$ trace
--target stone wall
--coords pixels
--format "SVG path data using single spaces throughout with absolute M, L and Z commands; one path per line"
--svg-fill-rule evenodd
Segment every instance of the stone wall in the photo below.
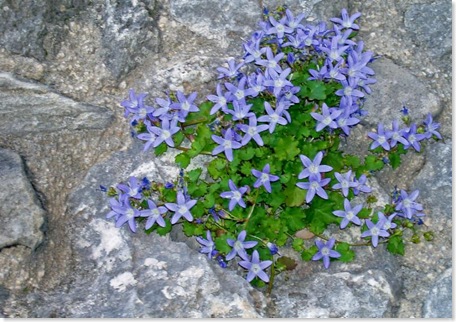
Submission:
M 372 317 L 451 317 L 452 227 L 451 17 L 451 5 L 448 1 L 394 0 L 284 0 L 170 0 L 16 1 L 0 0 L 0 219 L 0 316 L 9 317 Z M 421 154 L 410 154 L 398 171 L 383 170 L 378 176 L 378 190 L 385 196 L 398 181 L 407 189 L 420 189 L 423 203 L 428 212 L 425 224 L 437 233 L 432 243 L 411 244 L 405 257 L 393 256 L 380 247 L 375 251 L 359 250 L 356 261 L 350 264 L 334 263 L 328 271 L 313 263 L 302 262 L 288 275 L 279 275 L 271 297 L 251 287 L 235 269 L 223 270 L 200 254 L 194 244 L 174 234 L 165 238 L 116 228 L 104 218 L 108 210 L 107 198 L 97 187 L 112 185 L 133 175 L 145 175 L 162 179 L 173 178 L 178 171 L 169 158 L 154 158 L 152 153 L 143 153 L 140 142 L 132 140 L 119 103 L 131 88 L 157 97 L 167 90 L 198 91 L 200 100 L 214 90 L 217 74 L 215 69 L 229 58 L 241 55 L 241 43 L 254 30 L 261 17 L 263 5 L 273 7 L 284 3 L 296 13 L 305 12 L 312 21 L 327 20 L 344 9 L 362 12 L 360 37 L 365 41 L 365 47 L 381 57 L 372 65 L 378 81 L 366 106 L 371 115 L 363 121 L 345 148 L 354 152 L 365 150 L 367 142 L 361 138 L 380 121 L 386 122 L 399 113 L 402 103 L 406 103 L 417 120 L 430 111 L 441 125 L 443 141 L 432 144 Z

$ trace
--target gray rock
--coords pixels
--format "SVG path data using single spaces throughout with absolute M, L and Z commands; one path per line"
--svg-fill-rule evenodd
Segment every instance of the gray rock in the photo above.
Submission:
M 241 37 L 249 34 L 256 28 L 257 24 L 261 17 L 261 10 L 257 2 L 253 1 L 230 1 L 226 0 L 222 1 L 212 0 L 181 1 L 170 0 L 170 12 L 172 17 L 177 21 L 185 25 L 192 31 L 210 39 L 216 39 L 222 48 L 227 48 L 230 44 L 230 38 L 234 38 L 233 33 Z
M 429 212 L 428 216 L 433 220 L 442 224 L 447 220 L 451 220 L 452 216 L 452 203 L 450 202 L 452 194 L 452 143 L 450 141 L 443 143 L 434 143 L 427 147 L 426 152 L 426 163 L 413 182 L 413 187 L 420 190 L 420 199 L 428 210 Z
M 159 51 L 160 41 L 160 35 L 156 20 L 158 14 L 155 0 L 147 0 L 145 1 L 113 1 L 104 2 L 103 8 L 102 40 L 104 55 L 106 64 L 113 74 L 115 78 L 119 78 L 125 75 L 132 69 L 138 65 L 149 53 L 155 53 Z
M 0 190 L 0 218 L 2 223 L 0 231 L 0 249 L 9 246 L 23 245 L 29 248 L 34 249 L 43 241 L 43 235 L 41 228 L 44 222 L 45 212 L 42 208 L 37 198 L 32 186 L 27 178 L 22 161 L 19 155 L 10 150 L 0 149 L 0 179 L 1 183 Z
M 447 269 L 444 273 L 435 283 L 430 290 L 423 307 L 423 318 L 452 318 L 452 269 Z
M 291 285 L 287 285 L 289 292 L 279 293 L 283 288 L 279 287 L 277 298 L 275 302 L 277 310 L 276 317 L 297 318 L 383 318 L 392 316 L 393 305 L 395 298 L 386 274 L 380 270 L 370 270 L 361 274 L 352 274 L 347 272 L 329 273 L 320 272 Z
M 372 86 L 372 94 L 367 96 L 364 107 L 368 114 L 361 122 L 367 124 L 376 129 L 378 123 L 383 123 L 386 129 L 391 128 L 391 122 L 396 119 L 400 121 L 401 115 L 400 111 L 404 103 L 409 109 L 409 113 L 413 121 L 419 124 L 423 121 L 428 113 L 435 115 L 439 114 L 443 108 L 437 96 L 431 93 L 425 84 L 405 69 L 384 58 L 382 58 L 372 63 L 370 67 L 376 72 L 375 76 L 377 83 Z
M 15 54 L 34 57 L 40 60 L 44 59 L 46 55 L 43 45 L 44 38 L 47 33 L 46 24 L 45 25 L 48 12 L 48 1 L 44 0 L 35 1 L 31 2 L 27 1 L 14 1 L 0 0 L 0 46 Z
M 8 135 L 21 136 L 29 133 L 46 132 L 65 130 L 99 129 L 108 126 L 113 120 L 113 114 L 107 109 L 77 102 L 54 93 L 46 87 L 42 85 L 18 80 L 8 73 L 0 73 L 0 112 L 2 116 L 0 120 L 0 132 L 4 135 Z
M 444 55 L 451 53 L 452 46 L 451 27 L 451 3 L 447 1 L 436 1 L 432 3 L 414 4 L 405 12 L 404 19 L 405 26 L 409 32 L 413 34 L 414 41 L 416 42 L 419 47 L 424 47 L 429 55 L 436 57 L 441 57 Z
M 265 299 L 261 293 L 253 289 L 244 278 L 229 270 L 224 270 L 184 244 L 172 242 L 169 238 L 156 235 L 147 235 L 141 230 L 136 234 L 131 233 L 128 227 L 115 228 L 113 221 L 105 219 L 105 215 L 108 211 L 108 199 L 102 192 L 96 192 L 100 184 L 108 185 L 127 179 L 130 175 L 139 176 L 145 175 L 156 180 L 169 180 L 176 175 L 177 168 L 165 166 L 165 159 L 156 164 L 149 153 L 141 153 L 142 145 L 137 142 L 129 150 L 116 153 L 105 162 L 92 168 L 82 184 L 70 197 L 67 216 L 73 219 L 69 223 L 70 228 L 65 240 L 59 242 L 71 244 L 72 261 L 77 264 L 68 272 L 52 272 L 63 277 L 66 283 L 48 292 L 34 291 L 22 299 L 17 299 L 17 307 L 13 307 L 7 312 L 7 316 L 34 317 L 148 317 L 198 317 L 202 318 L 217 317 L 262 317 L 265 305 Z

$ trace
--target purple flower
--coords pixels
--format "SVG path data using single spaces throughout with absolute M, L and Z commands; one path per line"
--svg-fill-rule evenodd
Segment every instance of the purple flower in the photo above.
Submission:
M 231 191 L 222 192 L 220 195 L 223 199 L 224 198 L 230 199 L 229 206 L 229 210 L 232 211 L 236 204 L 238 204 L 243 208 L 247 207 L 246 206 L 246 205 L 242 198 L 242 195 L 248 190 L 248 186 L 240 187 L 239 190 L 231 179 L 229 181 L 229 187 Z
M 156 98 L 156 103 L 161 107 L 154 111 L 153 116 L 158 117 L 163 115 L 167 115 L 170 112 L 171 106 L 173 103 L 169 97 L 167 97 L 166 100 L 161 98 Z
M 359 90 L 355 88 L 358 87 L 358 80 L 357 78 L 349 77 L 348 80 L 343 80 L 340 82 L 343 86 L 343 89 L 340 89 L 335 92 L 336 95 L 345 97 L 349 100 L 348 101 L 350 105 L 354 97 L 364 97 L 364 93 L 363 93 Z
M 416 132 L 417 128 L 416 124 L 413 123 L 409 129 L 406 133 L 405 136 L 408 142 L 409 143 L 403 147 L 407 150 L 411 145 L 416 151 L 420 152 L 420 146 L 419 142 L 424 139 L 426 138 L 424 134 L 419 134 Z
M 389 151 L 390 149 L 390 145 L 388 141 L 391 137 L 391 132 L 385 131 L 382 123 L 379 123 L 377 133 L 371 132 L 368 133 L 368 137 L 375 141 L 371 144 L 370 148 L 371 150 L 377 148 L 378 146 L 382 146 L 385 150 Z
M 349 192 L 349 188 L 354 188 L 358 187 L 358 184 L 352 180 L 351 175 L 352 177 L 352 171 L 350 170 L 344 174 L 339 174 L 341 173 L 335 172 L 334 174 L 339 183 L 336 184 L 331 187 L 334 189 L 341 189 L 344 196 L 347 197 Z
M 241 120 L 245 118 L 251 117 L 255 115 L 253 112 L 250 112 L 250 108 L 252 107 L 252 104 L 247 104 L 246 105 L 245 100 L 239 101 L 234 100 L 232 104 L 233 104 L 233 106 L 234 110 L 225 109 L 224 113 L 233 115 L 233 120 L 236 121 Z
M 267 59 L 262 59 L 257 61 L 256 64 L 267 67 L 270 70 L 274 70 L 279 73 L 283 70 L 282 69 L 279 63 L 282 58 L 283 58 L 285 54 L 284 53 L 280 53 L 275 56 L 274 55 L 270 47 L 266 47 L 266 55 Z
M 260 49 L 260 41 L 250 41 L 244 45 L 245 52 L 244 61 L 247 63 L 259 60 L 260 59 L 262 54 L 266 52 L 266 47 L 264 47 Z
M 270 254 L 273 255 L 278 254 L 278 249 L 277 245 L 273 244 L 275 243 L 268 242 L 266 245 L 270 251 Z
M 323 188 L 325 186 L 330 182 L 330 178 L 320 179 L 322 178 L 314 178 L 310 179 L 309 177 L 309 182 L 298 182 L 296 185 L 300 188 L 306 190 L 307 190 L 306 198 L 306 202 L 309 204 L 316 194 L 322 198 L 324 199 L 328 199 L 328 195 L 327 194 Z
M 161 144 L 163 142 L 165 142 L 168 146 L 173 147 L 174 147 L 174 143 L 172 139 L 172 136 L 180 130 L 175 121 L 170 122 L 167 118 L 163 118 L 162 123 L 162 128 L 154 126 L 148 127 L 148 130 L 157 136 L 157 138 L 153 141 L 152 145 L 154 148 Z
M 440 123 L 434 123 L 433 120 L 432 115 L 433 114 L 429 113 L 426 118 L 426 119 L 423 123 L 425 126 L 425 130 L 426 132 L 424 134 L 426 139 L 430 139 L 434 134 L 438 139 L 442 139 L 441 133 L 437 132 L 438 127 L 439 129 L 440 127 Z
M 321 163 L 323 156 L 323 152 L 321 151 L 316 154 L 316 155 L 313 161 L 311 161 L 308 157 L 304 155 L 300 155 L 300 158 L 305 168 L 299 173 L 298 178 L 299 179 L 303 179 L 309 177 L 309 180 L 316 179 L 320 179 L 321 177 L 321 173 L 326 172 L 333 170 L 333 168 L 327 165 L 321 165 Z
M 334 238 L 330 238 L 326 243 L 321 240 L 316 240 L 315 243 L 318 249 L 318 251 L 312 258 L 312 260 L 318 260 L 323 259 L 323 263 L 325 268 L 328 269 L 330 265 L 330 258 L 338 258 L 342 255 L 340 253 L 332 249 L 333 248 L 335 244 L 335 240 Z
M 232 161 L 233 159 L 233 154 L 232 149 L 238 149 L 243 146 L 242 145 L 242 144 L 233 140 L 233 135 L 232 130 L 230 127 L 225 133 L 224 138 L 218 136 L 212 135 L 212 139 L 219 145 L 212 151 L 212 155 L 216 155 L 223 151 L 227 157 L 228 161 Z
M 271 187 L 270 183 L 279 180 L 279 177 L 275 175 L 271 175 L 270 172 L 270 165 L 266 164 L 261 172 L 255 169 L 251 170 L 252 174 L 259 179 L 254 183 L 254 187 L 257 188 L 261 186 L 261 185 L 264 186 L 267 192 L 271 193 Z
M 406 191 L 402 190 L 401 189 L 399 201 L 396 206 L 395 209 L 397 211 L 401 211 L 400 215 L 409 219 L 411 219 L 414 214 L 418 211 L 422 211 L 423 209 L 422 205 L 416 202 L 415 201 L 419 194 L 419 190 L 417 190 L 413 191 L 409 196 Z M 421 214 L 417 214 L 417 216 L 423 215 Z
M 171 224 L 175 224 L 182 216 L 190 222 L 193 221 L 193 217 L 189 210 L 198 202 L 196 200 L 192 200 L 186 201 L 186 199 L 184 195 L 180 190 L 177 195 L 177 203 L 166 203 L 165 206 L 170 210 L 174 212 L 175 212 L 171 220 Z
M 395 213 L 387 217 L 381 212 L 378 212 L 378 217 L 379 221 L 383 221 L 384 222 L 383 227 L 384 230 L 387 230 L 396 228 L 397 226 L 396 224 L 392 222 L 392 221 L 397 214 L 398 213 Z
M 349 47 L 350 46 L 340 46 L 338 42 L 340 41 L 341 36 L 333 36 L 331 42 L 330 46 L 329 48 L 321 46 L 320 49 L 327 54 L 328 58 L 332 61 L 336 61 L 339 62 L 343 61 L 343 57 L 342 56 Z
M 350 133 L 350 126 L 352 126 L 357 124 L 361 121 L 360 120 L 354 117 L 350 117 L 348 111 L 349 110 L 345 110 L 344 114 L 341 114 L 338 119 L 337 117 L 336 123 L 337 121 L 337 126 L 344 131 L 344 133 L 348 136 Z
M 239 263 L 240 266 L 248 270 L 248 273 L 246 279 L 248 282 L 252 281 L 255 277 L 256 276 L 258 277 L 265 282 L 269 282 L 269 278 L 268 275 L 263 271 L 267 268 L 272 265 L 272 261 L 268 260 L 264 261 L 260 261 L 259 259 L 259 255 L 257 250 L 254 250 L 253 254 L 252 255 L 251 261 L 247 260 L 241 261 Z
M 366 175 L 362 174 L 359 178 L 354 180 L 357 185 L 356 187 L 353 187 L 353 191 L 356 196 L 357 194 L 358 196 L 359 192 L 369 193 L 373 190 L 365 183 L 367 183 L 367 179 Z
M 240 124 L 238 125 L 239 129 L 246 133 L 245 134 L 242 140 L 241 145 L 245 145 L 253 138 L 255 141 L 259 146 L 263 146 L 264 144 L 262 139 L 259 133 L 268 129 L 269 127 L 270 126 L 264 124 L 262 125 L 257 126 L 257 120 L 255 116 L 253 116 L 249 118 L 249 125 L 244 124 Z
M 166 214 L 167 210 L 164 206 L 157 207 L 157 205 L 151 200 L 146 201 L 148 202 L 149 209 L 141 210 L 140 212 L 140 216 L 143 217 L 148 217 L 145 227 L 145 229 L 149 229 L 150 228 L 156 223 L 161 227 L 165 227 L 167 225 L 166 224 L 162 216 L 165 212 Z
M 140 199 L 142 198 L 141 189 L 142 185 L 140 181 L 135 177 L 130 177 L 129 180 L 128 185 L 122 184 L 121 183 L 117 184 L 117 188 L 123 192 L 129 197 L 135 198 L 136 199 Z
M 221 88 L 221 84 L 219 83 L 218 82 L 216 89 L 216 91 L 217 95 L 208 95 L 207 98 L 210 101 L 215 103 L 210 112 L 210 116 L 211 115 L 215 114 L 218 110 L 222 109 L 222 111 L 226 109 L 227 108 L 227 104 L 230 93 L 223 93 Z
M 286 79 L 291 72 L 291 68 L 288 68 L 278 73 L 274 70 L 269 71 L 269 79 L 268 79 L 264 81 L 264 85 L 267 86 L 273 87 L 273 92 L 276 97 L 278 97 L 280 93 L 285 86 L 293 86 L 293 85 L 290 81 Z
M 228 255 L 226 256 L 226 260 L 230 260 L 234 258 L 236 254 L 240 256 L 242 259 L 246 260 L 248 259 L 248 255 L 246 251 L 246 249 L 248 249 L 252 248 L 257 245 L 257 241 L 244 241 L 246 237 L 246 231 L 244 230 L 239 233 L 237 240 L 227 239 L 227 241 L 228 245 L 233 248 L 232 249 Z
M 125 116 L 128 116 L 129 113 L 137 113 L 139 109 L 140 108 L 144 106 L 144 100 L 147 95 L 146 93 L 141 93 L 137 95 L 136 95 L 134 90 L 130 88 L 129 93 L 129 99 L 122 101 L 121 104 L 125 109 Z
M 265 90 L 264 81 L 264 75 L 260 72 L 256 73 L 258 74 L 251 74 L 249 77 L 248 81 L 251 88 L 250 88 L 253 92 L 254 93 L 250 95 L 253 97 L 255 97 L 259 94 Z
M 316 127 L 316 131 L 318 132 L 328 126 L 333 129 L 337 128 L 337 124 L 334 120 L 338 118 L 342 112 L 342 110 L 330 109 L 324 102 L 322 105 L 322 114 L 320 114 L 312 112 L 311 115 L 314 119 L 318 121 L 318 123 Z
M 140 216 L 140 211 L 135 208 L 132 207 L 130 202 L 129 200 L 125 200 L 125 202 L 121 204 L 113 206 L 112 207 L 113 211 L 119 214 L 119 215 L 116 220 L 117 220 L 115 225 L 118 229 L 120 227 L 127 222 L 132 232 L 136 232 L 136 225 L 135 218 Z
M 225 83 L 225 86 L 231 94 L 231 99 L 234 100 L 241 101 L 245 100 L 246 97 L 251 95 L 255 95 L 257 93 L 252 89 L 245 89 L 246 81 L 247 83 L 247 79 L 246 77 L 242 77 L 239 81 L 238 85 L 236 86 L 230 83 Z
M 181 92 L 177 90 L 177 97 L 179 102 L 177 103 L 173 103 L 172 102 L 171 107 L 177 109 L 178 111 L 179 122 L 185 122 L 185 119 L 189 113 L 190 112 L 195 112 L 199 111 L 199 108 L 193 103 L 197 96 L 196 92 L 191 93 L 188 98 Z
M 278 39 L 279 38 L 283 38 L 285 32 L 286 33 L 292 33 L 293 29 L 287 26 L 286 25 L 286 17 L 282 18 L 279 22 L 271 15 L 269 17 L 270 24 L 271 22 L 272 27 L 267 30 L 267 34 L 277 34 Z
M 196 237 L 197 242 L 201 244 L 202 246 L 200 250 L 200 253 L 207 254 L 208 258 L 211 259 L 212 259 L 215 250 L 215 244 L 212 239 L 211 233 L 208 229 L 206 233 L 207 240 L 201 237 L 200 236 Z
M 375 225 L 370 219 L 366 219 L 366 224 L 368 228 L 368 230 L 362 233 L 361 236 L 362 238 L 371 236 L 371 240 L 373 247 L 377 247 L 379 239 L 379 237 L 387 237 L 391 235 L 384 229 L 385 219 L 381 220 L 379 220 Z
M 349 222 L 351 222 L 357 225 L 361 225 L 361 222 L 357 215 L 361 210 L 362 209 L 362 205 L 358 205 L 353 208 L 352 208 L 350 203 L 348 199 L 344 199 L 344 211 L 339 210 L 333 211 L 334 216 L 342 217 L 343 219 L 340 225 L 340 228 L 343 229 L 347 226 Z
M 114 210 L 113 211 L 113 207 L 118 207 L 116 208 L 123 207 L 124 205 L 124 203 L 126 199 L 122 199 L 118 200 L 115 198 L 110 198 L 109 201 L 109 205 L 110 203 L 111 210 L 106 216 L 107 219 L 114 217 L 115 221 L 116 219 L 116 222 L 120 215 L 122 214 L 118 212 Z
M 347 11 L 345 8 L 341 10 L 342 19 L 338 18 L 331 18 L 330 21 L 341 26 L 341 27 L 356 30 L 360 29 L 358 25 L 353 22 L 362 15 L 360 14 L 362 13 L 356 13 L 351 16 L 349 16 Z
M 153 125 L 149 122 L 151 121 L 147 120 L 144 122 L 147 128 L 148 132 L 146 133 L 141 133 L 137 135 L 137 138 L 141 140 L 147 141 L 145 145 L 144 146 L 144 151 L 146 151 L 153 145 L 157 138 L 157 135 L 152 132 L 152 129 Z
M 287 124 L 287 120 L 283 117 L 281 116 L 283 112 L 284 108 L 283 105 L 280 105 L 274 110 L 269 103 L 265 101 L 264 103 L 265 109 L 268 115 L 259 116 L 258 121 L 263 122 L 269 122 L 269 132 L 272 133 L 275 129 L 277 123 L 282 125 L 286 125 Z
M 399 125 L 397 120 L 394 120 L 392 123 L 392 129 L 390 133 L 391 138 L 390 142 L 390 146 L 391 148 L 396 146 L 398 141 L 399 142 L 403 144 L 407 146 L 408 142 L 404 136 L 406 131 L 399 129 Z
M 288 9 L 285 11 L 287 19 L 286 23 L 290 28 L 295 29 L 299 27 L 303 28 L 304 29 L 302 25 L 300 24 L 301 20 L 305 18 L 307 16 L 303 13 L 300 14 L 296 17 L 294 17 L 293 13 Z
M 239 74 L 239 70 L 244 64 L 244 62 L 242 62 L 237 65 L 234 59 L 230 59 L 228 62 L 228 69 L 223 67 L 219 67 L 218 66 L 217 71 L 221 73 L 218 77 L 219 79 L 225 77 L 232 78 L 236 78 Z

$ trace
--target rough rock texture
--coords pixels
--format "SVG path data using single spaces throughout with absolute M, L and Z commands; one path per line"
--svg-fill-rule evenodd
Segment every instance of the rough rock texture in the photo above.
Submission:
M 39 0 L 31 2 L 0 0 L 0 148 L 14 151 L 16 161 L 20 156 L 21 185 L 29 187 L 16 192 L 40 200 L 35 206 L 47 217 L 34 241 L 0 249 L 0 316 L 13 317 L 378 317 L 451 317 L 451 312 L 451 149 L 452 128 L 451 91 L 451 6 L 448 1 L 416 0 L 331 1 L 327 0 L 187 1 L 161 0 L 61 1 Z M 374 187 L 387 201 L 389 192 L 397 183 L 401 189 L 420 189 L 420 200 L 426 208 L 426 228 L 435 232 L 434 242 L 408 243 L 405 257 L 392 256 L 380 245 L 375 251 L 359 248 L 356 261 L 350 264 L 333 262 L 327 272 L 320 262 L 299 262 L 295 270 L 277 276 L 276 285 L 269 299 L 246 283 L 242 269 L 223 270 L 197 253 L 195 242 L 173 233 L 171 239 L 140 233 L 133 235 L 126 229 L 115 229 L 112 222 L 103 218 L 108 210 L 106 197 L 97 189 L 100 184 L 108 186 L 127 179 L 131 175 L 147 175 L 165 181 L 178 173 L 171 156 L 155 159 L 151 153 L 142 153 L 141 144 L 132 140 L 118 104 L 127 94 L 129 88 L 150 93 L 149 101 L 169 90 L 198 91 L 200 100 L 213 91 L 218 68 L 230 57 L 239 57 L 243 40 L 254 30 L 263 6 L 283 5 L 289 6 L 295 13 L 304 12 L 312 22 L 337 15 L 342 8 L 362 12 L 360 38 L 365 41 L 365 47 L 381 57 L 373 64 L 378 82 L 372 86 L 373 94 L 365 103 L 371 114 L 354 132 L 344 148 L 355 153 L 367 150 L 366 132 L 372 130 L 379 120 L 387 124 L 399 113 L 402 103 L 407 104 L 415 121 L 430 110 L 440 124 L 445 142 L 428 144 L 422 154 L 409 154 L 398 171 L 383 170 Z M 358 232 L 348 229 L 338 234 L 347 240 L 359 240 Z M 11 202 L 10 191 L 4 196 L 0 195 L 0 204 Z M 291 257 L 298 254 L 285 247 L 283 253 Z M 19 212 L 21 205 L 7 207 Z M 330 228 L 326 233 L 332 234 L 339 230 Z
M 2 223 L 0 237 L 0 248 L 11 246 L 21 245 L 34 249 L 43 241 L 43 235 L 41 228 L 44 222 L 44 218 L 45 214 L 40 204 L 30 183 L 27 179 L 20 156 L 12 151 L 0 149 L 0 179 L 2 183 L 0 187 L 0 198 L 2 202 L 0 205 L 0 219 Z

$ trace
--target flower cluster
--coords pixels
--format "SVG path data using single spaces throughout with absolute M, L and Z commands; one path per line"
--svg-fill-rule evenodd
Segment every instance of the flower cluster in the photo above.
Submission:
M 273 282 L 274 274 L 295 267 L 294 260 L 279 253 L 279 247 L 291 244 L 303 259 L 322 260 L 325 268 L 329 268 L 331 258 L 346 262 L 353 258 L 352 245 L 324 236 L 327 226 L 334 224 L 344 229 L 350 225 L 360 226 L 360 238 L 369 238 L 362 243 L 376 247 L 385 241 L 390 252 L 403 254 L 402 229 L 408 228 L 424 215 L 422 206 L 416 202 L 418 190 L 409 194 L 403 190 L 395 192 L 392 202 L 379 211 L 374 211 L 368 177 L 384 167 L 383 155 L 372 154 L 363 159 L 340 151 L 340 143 L 360 121 L 365 112 L 362 106 L 374 83 L 374 71 L 368 66 L 374 59 L 373 52 L 365 51 L 363 42 L 355 39 L 359 26 L 355 23 L 360 14 L 349 15 L 345 8 L 339 17 L 331 18 L 332 26 L 323 23 L 313 24 L 306 22 L 303 13 L 295 17 L 289 9 L 283 8 L 272 13 L 266 12 L 260 26 L 243 45 L 242 59 L 230 59 L 225 66 L 217 68 L 218 82 L 214 93 L 198 104 L 196 91 L 187 96 L 183 92 L 170 93 L 164 98 L 156 98 L 153 104 L 146 103 L 146 94 L 130 90 L 129 97 L 121 103 L 137 138 L 144 141 L 144 150 L 153 149 L 157 157 L 170 147 L 182 151 L 174 159 L 181 169 L 177 181 L 162 183 L 132 177 L 127 184 L 119 184 L 109 189 L 111 211 L 106 216 L 115 219 L 117 228 L 127 223 L 134 233 L 137 229 L 137 224 L 143 222 L 147 233 L 154 231 L 163 236 L 178 224 L 187 236 L 195 236 L 201 252 L 224 268 L 234 262 L 247 271 L 246 279 L 259 287 Z M 397 120 L 388 131 L 379 123 L 377 132 L 368 134 L 373 141 L 371 148 L 384 147 L 396 167 L 400 162 L 398 155 L 411 147 L 420 152 L 420 140 L 441 137 L 437 130 L 439 126 L 430 115 L 422 125 L 408 124 L 406 129 L 400 129 Z M 185 171 L 193 158 L 203 153 L 212 159 L 203 168 Z M 314 246 L 307 247 L 296 234 L 305 228 L 317 236 Z M 362 193 L 368 195 L 366 205 L 355 204 L 352 199 Z M 404 146 L 403 150 L 397 151 L 398 142 Z
M 383 124 L 379 123 L 376 133 L 369 131 L 368 135 L 373 141 L 369 149 L 374 149 L 380 146 L 385 150 L 389 151 L 399 143 L 403 144 L 404 149 L 408 149 L 412 146 L 419 153 L 421 149 L 420 141 L 434 137 L 438 139 L 442 139 L 441 134 L 437 130 L 441 124 L 433 122 L 432 114 L 429 113 L 423 123 L 418 128 L 416 123 L 412 123 L 404 128 L 400 128 L 398 119 L 392 122 L 391 130 L 385 130 Z

